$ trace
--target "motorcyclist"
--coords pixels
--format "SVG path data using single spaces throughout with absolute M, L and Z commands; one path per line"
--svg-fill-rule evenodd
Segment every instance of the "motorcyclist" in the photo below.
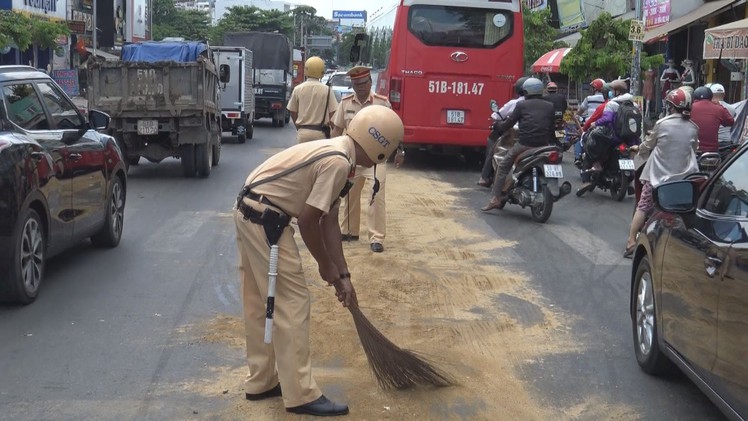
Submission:
M 728 111 L 734 119 L 737 115 L 735 107 L 725 101 L 725 90 L 724 86 L 718 83 L 708 84 L 707 86 L 712 91 L 713 95 L 712 101 L 721 105 Z M 730 126 L 720 126 L 718 138 L 720 144 L 732 142 L 732 131 Z
M 606 105 L 613 96 L 613 93 L 609 83 L 604 83 L 601 89 L 601 94 L 604 99 L 602 103 L 598 105 L 592 113 L 588 115 L 582 128 L 583 133 L 588 134 L 591 127 L 591 124 L 598 120 L 603 114 Z M 584 134 L 575 145 L 575 164 L 578 168 L 582 169 L 582 159 L 585 136 Z M 584 182 L 586 177 L 583 174 L 582 178 Z M 599 81 L 603 79 L 595 79 Z
M 606 104 L 601 117 L 589 125 L 591 129 L 598 127 L 608 127 L 610 135 L 610 148 L 624 142 L 631 146 L 639 143 L 639 138 L 622 139 L 617 136 L 614 129 L 614 125 L 616 120 L 616 114 L 621 104 L 627 101 L 633 101 L 634 97 L 628 92 L 628 85 L 625 79 L 618 79 L 609 83 L 609 87 L 612 92 L 613 98 Z M 602 163 L 606 161 L 608 153 L 604 153 L 596 159 L 585 159 L 583 163 L 583 170 L 586 174 L 592 171 L 600 171 L 602 168 Z M 595 187 L 589 177 L 585 177 L 583 185 L 578 190 L 576 194 L 580 197 Z
M 508 118 L 498 124 L 497 131 L 501 134 L 519 122 L 519 133 L 517 142 L 512 147 L 498 166 L 494 180 L 491 201 L 481 209 L 484 211 L 503 208 L 508 196 L 504 190 L 506 179 L 517 157 L 527 150 L 538 147 L 547 146 L 554 135 L 554 105 L 542 97 L 543 91 L 543 82 L 536 78 L 530 77 L 523 84 L 524 100 L 517 103 L 513 112 Z
M 603 93 L 603 89 L 605 85 L 605 81 L 599 78 L 593 80 L 590 84 L 594 92 L 583 100 L 578 109 L 576 114 L 581 117 L 589 118 L 594 113 L 598 106 L 606 102 L 606 97 Z
M 717 103 L 712 102 L 713 94 L 710 89 L 702 86 L 695 90 L 693 96 L 694 101 L 692 107 L 692 120 L 699 128 L 698 134 L 699 144 L 699 150 L 702 152 L 718 152 L 719 148 L 718 137 L 720 126 L 732 126 L 734 123 L 734 119 L 726 108 Z
M 558 93 L 558 87 L 556 83 L 552 82 L 548 82 L 546 86 L 546 95 L 542 98 L 550 102 L 554 105 L 554 114 L 556 121 L 556 125 L 557 129 L 561 125 L 563 120 L 563 116 L 568 107 L 567 101 L 564 95 Z
M 481 176 L 477 184 L 484 187 L 491 187 L 494 176 L 494 172 L 492 160 L 495 143 L 499 140 L 500 136 L 496 130 L 497 124 L 505 120 L 512 114 L 517 103 L 524 100 L 522 84 L 527 80 L 527 77 L 522 77 L 517 80 L 514 86 L 516 97 L 510 100 L 505 104 L 496 112 L 491 115 L 494 121 L 491 133 L 489 134 L 485 160 L 483 166 Z

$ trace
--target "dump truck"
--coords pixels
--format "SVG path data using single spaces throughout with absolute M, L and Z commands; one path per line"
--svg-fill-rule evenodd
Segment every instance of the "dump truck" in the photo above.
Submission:
M 88 93 L 89 107 L 106 112 L 111 116 L 110 134 L 115 138 L 129 165 L 136 165 L 141 157 L 155 163 L 170 157 L 180 158 L 184 177 L 209 176 L 212 167 L 219 163 L 221 147 L 221 117 L 219 84 L 229 81 L 230 73 L 228 66 L 216 66 L 212 52 L 204 42 L 157 42 L 149 41 L 124 45 L 120 61 L 95 61 L 88 66 L 89 89 Z
M 273 126 L 282 127 L 290 121 L 290 114 L 286 108 L 292 91 L 293 50 L 291 42 L 285 35 L 277 33 L 253 32 L 233 32 L 224 34 L 224 45 L 231 46 L 241 46 L 253 52 L 255 107 L 255 118 L 271 118 Z

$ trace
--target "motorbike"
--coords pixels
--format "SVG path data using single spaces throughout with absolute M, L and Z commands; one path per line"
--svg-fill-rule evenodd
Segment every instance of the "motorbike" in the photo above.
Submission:
M 714 172 L 719 167 L 721 163 L 725 161 L 737 150 L 739 146 L 731 143 L 724 143 L 719 145 L 718 152 L 697 152 L 697 161 L 700 171 L 708 173 Z
M 531 149 L 519 155 L 515 161 L 511 174 L 507 179 L 507 184 L 506 188 L 508 199 L 507 203 L 519 205 L 523 208 L 530 207 L 532 219 L 537 222 L 544 223 L 550 218 L 553 207 L 553 203 L 571 192 L 571 185 L 567 180 L 559 185 L 560 180 L 564 177 L 561 164 L 561 151 L 558 147 L 550 145 Z M 504 158 L 507 148 L 499 145 L 494 156 L 495 169 Z
M 630 153 L 630 149 L 626 144 L 622 143 L 610 150 L 607 160 L 603 164 L 601 171 L 590 171 L 590 180 L 593 185 L 592 190 L 599 188 L 605 191 L 609 191 L 612 198 L 617 201 L 621 201 L 625 198 L 627 194 L 634 194 L 634 190 L 631 186 L 631 182 L 634 178 L 635 174 L 635 165 Z

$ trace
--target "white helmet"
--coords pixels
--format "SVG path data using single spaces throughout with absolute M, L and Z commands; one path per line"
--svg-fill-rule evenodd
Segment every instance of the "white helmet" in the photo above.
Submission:
M 725 89 L 724 86 L 718 83 L 713 83 L 715 84 L 711 84 L 710 88 L 713 94 L 723 94 L 725 93 Z
M 353 139 L 364 151 L 374 164 L 384 163 L 392 154 L 402 142 L 404 135 L 404 128 L 402 120 L 394 111 L 387 107 L 379 105 L 370 105 L 357 112 L 351 121 L 347 130 L 347 135 Z

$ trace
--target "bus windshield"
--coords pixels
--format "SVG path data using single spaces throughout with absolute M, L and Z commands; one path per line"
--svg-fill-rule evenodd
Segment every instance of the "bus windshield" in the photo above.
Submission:
M 513 23 L 512 13 L 508 11 L 494 10 L 489 10 L 482 8 L 472 8 L 431 5 L 414 5 L 409 8 L 408 21 L 408 30 L 423 43 L 430 46 L 439 46 L 473 48 L 494 48 L 512 35 Z

